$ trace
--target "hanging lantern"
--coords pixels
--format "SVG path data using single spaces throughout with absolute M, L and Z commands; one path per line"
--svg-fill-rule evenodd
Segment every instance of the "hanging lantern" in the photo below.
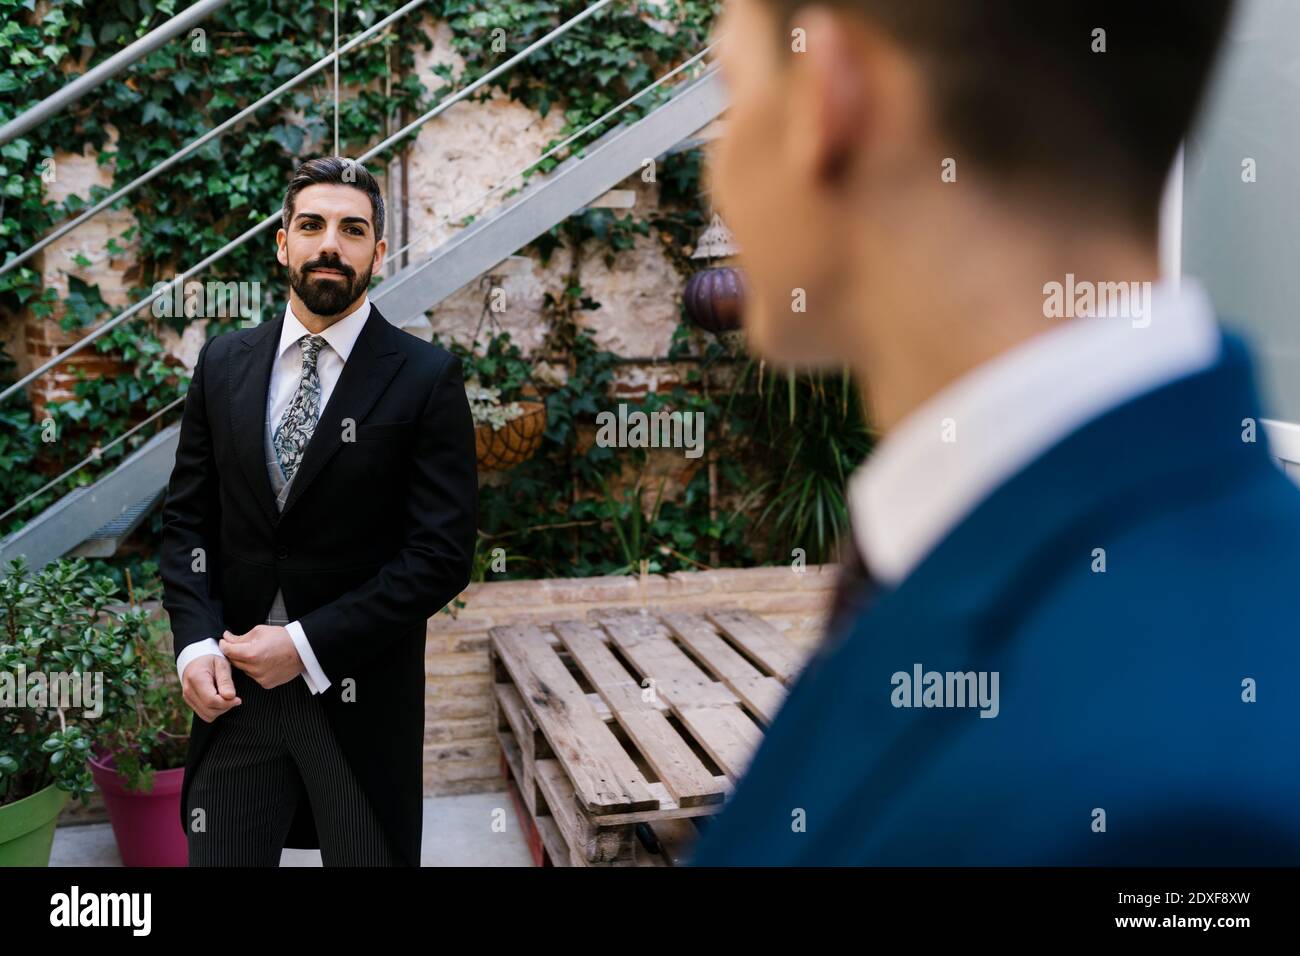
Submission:
M 729 265 L 722 264 L 704 268 L 689 279 L 684 291 L 684 303 L 687 316 L 693 324 L 716 335 L 740 329 L 743 305 L 743 284 L 741 271 Z M 701 235 L 691 259 L 730 260 L 739 251 L 732 235 L 716 212 L 709 227 Z

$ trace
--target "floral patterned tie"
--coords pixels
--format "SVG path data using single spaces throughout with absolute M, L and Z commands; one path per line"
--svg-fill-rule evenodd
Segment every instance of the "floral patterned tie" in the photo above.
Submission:
M 292 481 L 316 425 L 320 412 L 321 387 L 316 365 L 317 357 L 326 340 L 321 335 L 309 335 L 299 339 L 302 356 L 302 371 L 298 389 L 281 418 L 272 437 L 273 445 L 286 481 Z

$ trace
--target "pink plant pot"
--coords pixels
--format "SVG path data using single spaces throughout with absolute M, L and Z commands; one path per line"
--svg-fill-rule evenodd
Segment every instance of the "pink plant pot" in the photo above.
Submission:
M 184 768 L 155 771 L 152 792 L 143 793 L 126 789 L 124 778 L 116 771 L 114 759 L 106 754 L 89 758 L 93 780 L 103 795 L 123 865 L 129 867 L 188 866 L 188 848 L 186 836 L 180 821 L 180 799 Z

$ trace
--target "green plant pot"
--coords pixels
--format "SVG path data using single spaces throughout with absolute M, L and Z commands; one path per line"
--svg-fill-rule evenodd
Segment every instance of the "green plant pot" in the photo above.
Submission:
M 38 792 L 16 802 L 0 807 L 0 867 L 48 867 L 53 838 L 59 814 L 67 802 L 69 794 L 52 784 Z

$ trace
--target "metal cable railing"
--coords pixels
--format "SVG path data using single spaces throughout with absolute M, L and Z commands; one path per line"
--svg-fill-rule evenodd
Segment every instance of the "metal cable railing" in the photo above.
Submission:
M 4 275 L 45 248 L 190 155 L 207 143 L 301 82 L 321 71 L 332 62 L 337 66 L 339 58 L 418 6 L 425 4 L 429 0 L 412 0 L 402 7 L 349 41 L 335 52 L 326 56 L 242 110 L 172 154 L 144 173 L 87 209 L 78 216 L 59 226 L 27 249 L 0 265 L 0 276 Z
M 520 168 L 453 212 L 443 216 L 391 255 L 398 255 L 441 226 L 459 219 L 535 167 L 646 96 L 674 77 L 698 63 L 720 43 L 720 36 L 695 54 Z M 365 162 L 446 109 L 463 99 L 504 70 L 612 0 L 603 0 L 477 80 L 362 155 L 357 162 Z M 0 515 L 3 520 L 101 456 L 104 452 L 118 444 L 182 403 L 186 396 L 180 396 L 104 446 L 96 448 L 91 454 L 15 504 Z M 278 212 L 189 270 L 166 288 L 184 282 L 280 217 Z M 393 289 L 407 281 L 414 273 L 409 271 L 383 284 Z M 113 320 L 121 321 L 158 297 L 157 293 Z M 392 15 L 397 15 L 424 0 L 418 0 Z M 46 367 L 56 364 L 63 356 L 56 356 Z M 82 341 L 91 341 L 104 327 Z M 63 355 L 73 354 L 77 347 L 70 347 Z M 38 369 L 27 378 L 34 378 L 43 371 Z M 25 382 L 19 381 L 9 391 L 20 387 Z
M 439 227 L 463 217 L 469 209 L 477 208 L 480 204 L 534 167 L 623 110 L 708 54 L 720 41 L 720 37 L 681 64 L 554 146 L 538 157 L 508 176 L 479 196 L 421 230 L 418 235 L 399 248 L 386 254 L 391 257 L 399 256 Z M 391 289 L 399 287 L 415 273 L 408 272 L 385 281 L 381 287 Z
M 183 288 L 184 283 L 279 220 L 282 212 L 276 211 L 229 243 L 177 276 L 172 282 L 124 310 L 0 392 L 1 403 L 30 383 L 163 296 L 172 294 L 176 286 Z M 364 163 L 385 150 L 431 119 L 468 96 L 503 72 L 598 12 L 615 0 L 598 0 L 584 10 L 425 113 L 359 157 L 356 162 Z
M 186 395 L 181 395 L 105 445 L 96 447 L 88 456 L 18 502 L 0 515 L 0 521 L 22 508 L 26 504 L 65 480 L 90 463 L 99 459 L 107 451 L 159 417 L 185 401 Z
M 193 5 L 67 84 L 50 96 L 0 127 L 0 146 L 5 144 L 31 129 L 103 83 L 131 64 L 144 57 L 225 5 L 229 0 L 201 0 Z
M 548 151 L 510 175 L 456 211 L 443 217 L 421 235 L 460 217 L 469 209 L 476 207 L 511 182 L 521 177 L 528 170 L 568 145 L 702 59 L 718 44 L 720 37 L 682 63 L 548 150 Z M 103 453 L 183 402 L 186 396 L 182 395 L 107 444 L 98 448 L 91 454 L 20 501 L 0 515 L 1 521 L 93 461 L 99 460 Z M 399 286 L 414 274 L 408 272 L 382 284 L 390 289 Z M 413 245 L 419 238 L 410 241 L 394 254 L 398 254 Z

